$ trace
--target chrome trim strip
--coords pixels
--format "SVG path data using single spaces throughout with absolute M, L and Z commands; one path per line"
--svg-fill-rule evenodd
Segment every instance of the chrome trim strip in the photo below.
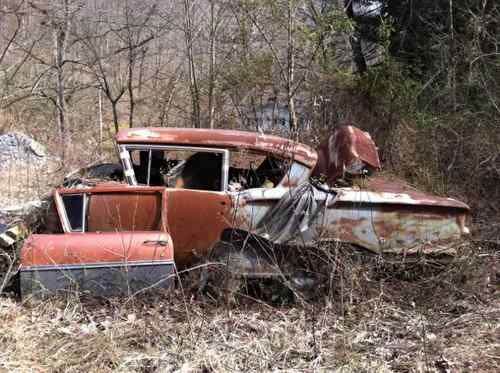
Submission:
M 149 149 L 148 152 L 148 161 L 147 178 L 147 185 L 150 186 L 151 167 L 152 161 L 152 149 Z
M 54 198 L 56 206 L 64 233 L 70 233 L 71 229 L 67 215 L 65 206 L 61 196 L 57 190 L 55 192 Z
M 85 193 L 84 192 L 82 199 L 83 197 L 82 216 L 82 228 L 81 232 L 83 233 L 86 232 L 87 211 L 88 207 L 88 195 Z
M 222 190 L 220 190 L 224 192 L 228 190 L 229 175 L 229 170 L 230 162 L 229 157 L 230 155 L 229 150 L 225 149 L 223 151 L 223 166 L 221 178 L 222 178 L 221 183 Z
M 130 157 L 130 155 L 126 147 L 125 146 L 121 146 L 119 147 L 120 151 L 120 160 L 121 158 L 122 167 L 124 171 L 124 175 L 126 179 L 128 184 L 133 186 L 137 185 L 137 182 Z
M 154 261 L 131 261 L 99 263 L 90 263 L 58 265 L 39 265 L 23 267 L 22 265 L 19 270 L 19 271 L 23 272 L 59 270 L 89 269 L 104 268 L 128 267 L 133 266 L 148 266 L 171 265 L 175 264 L 173 260 L 167 260 L 163 261 L 158 260 Z

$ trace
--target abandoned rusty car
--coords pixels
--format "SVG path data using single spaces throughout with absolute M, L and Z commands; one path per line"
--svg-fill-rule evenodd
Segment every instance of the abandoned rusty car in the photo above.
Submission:
M 155 286 L 166 287 L 174 281 L 176 271 L 191 267 L 208 258 L 214 263 L 224 263 L 232 274 L 253 277 L 280 276 L 291 278 L 298 269 L 286 266 L 301 252 L 322 242 L 343 242 L 359 250 L 377 254 L 392 253 L 399 254 L 444 248 L 469 233 L 466 225 L 469 207 L 455 199 L 439 197 L 418 191 L 398 179 L 382 177 L 377 150 L 369 134 L 351 126 L 341 126 L 336 129 L 318 151 L 300 143 L 270 135 L 242 131 L 177 128 L 137 128 L 122 130 L 116 135 L 116 146 L 121 165 L 111 167 L 119 180 L 95 181 L 89 179 L 70 182 L 54 191 L 53 202 L 44 229 L 26 239 L 21 251 L 20 286 L 22 295 L 43 294 L 56 290 L 74 289 L 102 295 L 133 294 Z

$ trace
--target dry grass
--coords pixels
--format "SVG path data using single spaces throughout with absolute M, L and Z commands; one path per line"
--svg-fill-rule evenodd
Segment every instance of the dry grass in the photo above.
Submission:
M 458 260 L 439 271 L 425 267 L 399 267 L 400 271 L 383 272 L 379 266 L 349 264 L 327 292 L 313 302 L 275 306 L 244 298 L 238 306 L 230 308 L 194 298 L 178 289 L 166 293 L 125 300 L 103 300 L 72 296 L 65 299 L 22 303 L 10 298 L 0 298 L 0 368 L 9 371 L 136 371 L 140 372 L 167 371 L 223 372 L 244 371 L 339 371 L 343 372 L 376 371 L 428 371 L 435 372 L 458 371 L 498 371 L 500 367 L 500 304 L 498 284 L 495 275 L 498 268 L 498 251 L 481 249 L 481 256 L 467 245 Z M 405 277 L 404 272 L 413 274 L 412 278 Z
M 230 308 L 200 299 L 176 289 L 167 293 L 132 299 L 93 299 L 73 296 L 45 301 L 21 302 L 9 297 L 0 297 L 0 371 L 87 371 L 91 372 L 124 371 L 150 372 L 189 371 L 199 372 L 268 371 L 286 370 L 290 371 L 387 372 L 445 372 L 449 371 L 496 372 L 500 370 L 500 290 L 498 286 L 498 251 L 466 245 L 456 261 L 439 272 L 426 267 L 398 267 L 388 270 L 379 266 L 346 264 L 326 293 L 312 301 L 278 306 L 244 298 L 238 306 Z M 3 173 L 0 193 L 2 206 L 35 198 L 44 194 L 59 179 L 45 169 L 39 176 L 25 169 Z M 75 149 L 73 163 L 83 165 L 94 158 Z
M 386 161 L 385 167 L 425 190 L 431 191 L 438 194 L 453 197 L 465 202 L 470 206 L 474 225 L 474 234 L 479 237 L 500 242 L 500 187 L 500 152 L 498 146 L 500 139 L 500 130 L 484 124 L 483 119 L 468 115 L 464 116 L 457 115 L 442 123 L 438 121 L 424 126 L 411 121 L 398 123 L 391 131 L 386 141 L 387 145 L 382 153 Z M 474 123 L 473 129 L 470 123 Z

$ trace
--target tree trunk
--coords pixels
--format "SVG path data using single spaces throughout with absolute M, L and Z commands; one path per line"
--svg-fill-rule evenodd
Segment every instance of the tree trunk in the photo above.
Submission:
M 64 51 L 65 33 L 63 29 L 57 28 L 55 31 L 55 54 L 57 78 L 56 85 L 56 103 L 58 115 L 57 114 L 58 122 L 58 128 L 64 145 L 66 128 L 65 117 L 65 100 L 64 93 L 65 87 L 63 66 L 64 58 Z
M 295 110 L 293 86 L 294 86 L 294 72 L 295 67 L 294 48 L 294 40 L 293 36 L 294 30 L 294 12 L 292 11 L 292 7 L 291 0 L 288 0 L 288 42 L 287 55 L 288 53 L 287 64 L 287 95 L 289 115 L 290 127 L 293 132 L 296 132 L 298 127 Z
M 69 30 L 70 22 L 69 7 L 68 0 L 63 0 L 64 10 L 64 18 L 62 22 L 56 25 L 54 30 L 55 46 L 55 66 L 57 78 L 56 79 L 56 96 L 57 118 L 58 125 L 62 146 L 62 151 L 61 158 L 65 160 L 65 149 L 67 145 L 68 139 L 65 109 L 65 85 L 64 70 L 65 56 L 67 37 Z
M 134 51 L 133 51 L 131 46 L 129 46 L 129 53 L 128 68 L 127 87 L 129 98 L 130 103 L 129 104 L 129 128 L 133 128 L 133 121 L 135 105 L 135 101 L 133 89 L 133 83 L 134 61 L 134 54 L 133 56 Z
M 170 110 L 177 86 L 178 81 L 183 77 L 183 72 L 178 67 L 175 72 L 175 76 L 171 78 L 163 94 L 159 107 L 159 113 L 158 119 L 160 128 L 168 124 L 168 118 Z
M 184 0 L 185 19 L 185 23 L 184 27 L 186 47 L 187 52 L 188 62 L 190 81 L 190 87 L 192 106 L 192 123 L 195 128 L 201 128 L 200 112 L 199 91 L 198 87 L 194 60 L 193 47 L 192 22 L 191 17 L 190 0 Z
M 98 106 L 99 114 L 98 112 L 99 130 L 99 148 L 102 152 L 103 131 L 103 124 L 102 105 L 102 90 L 99 86 L 98 91 Z
M 210 0 L 210 49 L 209 82 L 209 98 L 208 121 L 208 127 L 212 129 L 214 128 L 214 114 L 215 108 L 214 97 L 215 75 L 215 33 L 214 0 Z
M 129 98 L 129 115 L 128 122 L 129 128 L 133 128 L 134 123 L 133 122 L 134 118 L 135 100 L 133 88 L 134 73 L 134 69 L 136 58 L 136 53 L 134 43 L 133 33 L 132 29 L 134 21 L 132 20 L 131 11 L 127 0 L 125 7 L 125 12 L 127 35 L 126 33 L 127 41 L 127 47 L 128 51 L 127 56 L 127 90 Z
M 118 101 L 111 101 L 112 111 L 114 127 L 115 127 L 115 133 L 118 133 L 119 129 L 119 122 L 117 109 L 117 105 Z

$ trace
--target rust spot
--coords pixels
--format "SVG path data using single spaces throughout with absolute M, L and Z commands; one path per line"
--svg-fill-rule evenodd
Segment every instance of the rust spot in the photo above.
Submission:
M 106 263 L 151 260 L 173 260 L 173 245 L 170 237 L 167 233 L 155 234 L 148 232 L 110 232 L 108 233 L 76 233 L 55 235 L 51 234 L 45 235 L 32 235 L 25 241 L 22 251 L 21 263 L 23 267 L 43 265 L 58 265 Z M 151 244 L 152 240 L 159 244 Z
M 389 178 L 381 175 L 375 175 L 364 179 L 363 191 L 364 190 L 380 193 L 392 193 L 402 195 L 406 195 L 413 200 L 424 206 L 438 206 L 463 209 L 469 210 L 469 207 L 464 203 L 451 198 L 437 196 L 432 194 L 420 191 L 415 188 L 408 183 L 400 179 L 393 177 Z M 426 211 L 434 211 L 432 210 L 426 209 Z
M 351 125 L 344 125 L 335 129 L 331 136 L 324 142 L 320 146 L 318 153 L 318 161 L 316 166 L 313 171 L 313 176 L 325 176 L 328 183 L 333 184 L 337 178 L 341 177 L 346 170 L 357 168 L 362 165 L 371 170 L 377 170 L 381 167 L 376 146 L 369 134 Z
M 168 230 L 172 237 L 175 250 L 175 260 L 178 266 L 182 267 L 191 263 L 195 258 L 193 252 L 202 255 L 206 254 L 220 238 L 223 230 L 231 227 L 231 220 L 229 204 L 230 200 L 228 195 L 222 193 L 175 189 L 166 189 L 167 199 Z M 221 212 L 221 205 L 223 208 Z
M 148 128 L 142 137 L 140 132 L 136 129 L 124 129 L 119 131 L 115 138 L 117 143 L 122 144 L 130 143 L 139 144 L 155 144 L 176 145 L 218 147 L 232 149 L 243 149 L 274 154 L 280 157 L 285 158 L 293 159 L 311 168 L 315 166 L 318 157 L 315 150 L 303 144 L 275 136 L 243 131 L 182 128 Z

